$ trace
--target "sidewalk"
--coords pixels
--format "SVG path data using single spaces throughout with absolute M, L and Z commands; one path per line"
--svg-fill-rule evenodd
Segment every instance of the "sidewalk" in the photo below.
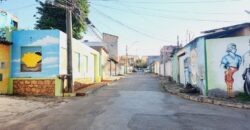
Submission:
M 17 120 L 20 119 L 24 119 L 31 116 L 36 113 L 39 113 L 44 111 L 48 111 L 48 110 L 58 106 L 63 103 L 65 103 L 69 101 L 69 99 L 59 98 L 38 97 L 28 97 L 10 96 L 0 95 L 0 126 L 7 123 L 8 121 L 8 124 L 13 123 L 14 123 L 13 119 Z
M 198 102 L 203 103 L 207 103 L 211 104 L 224 106 L 229 107 L 239 108 L 250 109 L 250 101 L 247 101 L 243 102 L 235 98 L 230 99 L 224 98 L 214 98 L 201 95 L 197 94 L 181 93 L 180 91 L 183 87 L 179 85 L 172 81 L 170 81 L 167 79 L 163 77 L 160 77 L 158 76 L 159 81 L 160 79 L 161 85 L 165 91 L 173 95 L 176 95 L 182 98 Z
M 113 77 L 107 80 L 104 80 L 100 83 L 90 84 L 86 87 L 81 89 L 78 89 L 76 92 L 76 96 L 89 96 L 87 95 L 92 94 L 96 91 L 102 87 L 104 87 L 112 83 L 113 82 L 114 82 L 121 79 L 122 78 L 124 77 L 121 76 L 115 76 L 117 77 Z

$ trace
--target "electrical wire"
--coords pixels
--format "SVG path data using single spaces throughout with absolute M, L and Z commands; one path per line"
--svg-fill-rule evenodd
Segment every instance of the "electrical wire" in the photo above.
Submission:
M 108 19 L 116 23 L 117 24 L 118 24 L 124 27 L 137 33 L 143 36 L 147 36 L 145 37 L 157 40 L 164 42 L 170 42 L 165 40 L 166 39 L 163 39 L 156 37 L 144 32 L 141 32 L 141 31 L 134 28 L 116 19 L 110 16 L 105 14 L 101 11 L 100 11 L 97 9 L 93 7 L 92 8 L 96 10 L 96 12 L 102 16 L 103 16 Z
M 123 1 L 117 0 L 90 0 L 93 2 L 112 2 L 117 1 L 122 2 L 128 4 L 197 4 L 212 3 L 218 3 L 233 2 L 238 2 L 243 0 L 212 0 L 196 1 L 184 1 L 186 2 L 182 1 L 166 1 L 162 2 L 158 1 L 151 2 L 153 1 L 130 1 L 126 0 L 128 1 L 122 0 Z
M 189 11 L 185 10 L 187 11 L 180 11 L 172 10 L 164 9 L 154 8 L 140 7 L 142 6 L 127 5 L 131 8 L 143 10 L 154 12 L 158 12 L 173 13 L 179 13 L 184 14 L 182 13 L 196 14 L 209 15 L 207 14 L 216 15 L 239 15 L 239 13 L 231 12 L 203 12 Z M 104 6 L 108 7 L 107 6 L 102 4 L 96 3 L 92 3 L 94 2 L 90 3 L 98 6 Z
M 226 22 L 224 23 L 233 22 L 240 22 L 238 21 L 222 20 L 220 20 L 207 19 L 191 18 L 180 17 L 172 16 L 159 15 L 151 14 L 147 14 L 143 13 L 145 14 L 136 13 L 132 13 L 132 14 L 142 16 L 149 16 L 153 17 L 162 18 L 170 20 L 187 20 L 191 21 L 206 22 Z M 122 11 L 124 13 L 130 13 L 124 10 L 119 9 L 107 6 L 95 5 L 98 6 L 104 7 L 108 9 L 112 9 L 118 11 Z M 94 5 L 96 4 L 91 4 Z

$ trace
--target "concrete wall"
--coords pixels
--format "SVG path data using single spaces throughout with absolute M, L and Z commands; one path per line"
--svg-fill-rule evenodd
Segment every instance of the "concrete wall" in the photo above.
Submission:
M 87 82 L 98 82 L 100 81 L 99 66 L 100 66 L 99 63 L 99 52 L 98 52 L 95 50 L 75 39 L 73 39 L 73 47 L 72 45 L 73 50 L 72 54 L 73 58 L 73 77 L 76 82 L 86 83 Z M 67 72 L 67 37 L 65 33 L 61 32 L 60 33 L 60 74 L 66 74 Z
M 55 96 L 55 91 L 56 84 L 55 79 L 13 79 L 13 94 L 22 95 L 36 95 L 51 96 Z
M 165 67 L 164 64 L 160 64 L 160 68 L 159 71 L 160 69 L 160 74 L 161 76 L 165 76 L 172 77 L 172 63 L 173 62 L 169 61 L 165 63 Z M 164 66 L 165 68 L 165 75 L 164 72 Z
M 250 67 L 250 36 L 243 36 L 241 37 L 222 38 L 220 39 L 211 39 L 206 41 L 207 55 L 207 65 L 208 85 L 209 95 L 218 96 L 225 96 L 226 94 L 227 88 L 227 84 L 225 80 L 226 75 L 227 79 L 231 77 L 224 74 L 229 73 L 229 69 L 235 70 L 232 74 L 233 81 L 231 80 L 234 92 L 239 91 L 243 92 L 244 81 L 242 77 L 243 74 L 246 69 Z M 227 49 L 231 43 L 235 44 L 237 50 L 235 54 L 227 52 Z M 228 57 L 235 57 L 234 60 L 230 60 L 230 58 Z M 239 67 L 234 67 L 234 69 L 232 69 L 237 63 Z M 228 60 L 227 64 L 223 64 Z M 229 56 L 230 53 L 233 56 Z
M 11 55 L 11 46 L 9 45 L 7 45 L 0 43 L 0 94 L 6 94 L 7 92 L 9 81 L 10 73 L 10 69 L 11 63 L 10 65 Z
M 166 65 L 168 66 L 172 66 L 172 75 L 174 80 L 184 85 L 185 85 L 188 83 L 192 84 L 192 85 L 200 88 L 201 91 L 205 96 L 206 92 L 206 86 L 205 67 L 205 50 L 204 46 L 205 42 L 204 38 L 198 38 L 198 39 L 187 45 L 185 47 L 178 51 L 178 53 L 172 59 L 172 65 Z M 167 70 L 169 69 L 168 67 Z
M 12 93 L 26 95 L 40 95 L 57 96 L 61 96 L 61 87 L 60 80 L 56 79 L 59 74 L 67 74 L 67 50 L 66 43 L 67 39 L 66 34 L 57 30 L 30 30 L 28 31 L 17 31 L 13 32 L 13 42 L 12 51 L 13 49 L 11 64 L 12 62 L 11 71 L 12 69 L 11 78 L 11 82 L 9 88 L 9 93 L 12 94 Z M 99 66 L 100 68 L 99 59 L 99 52 L 98 52 L 77 40 L 73 39 L 72 49 L 73 48 L 72 54 L 73 58 L 73 75 L 74 85 L 79 85 L 79 83 L 91 83 L 100 81 Z M 56 80 L 46 88 L 52 91 L 43 92 L 43 89 L 41 88 L 41 84 L 34 84 L 37 82 L 46 79 L 51 79 Z M 29 80 L 33 84 L 28 84 L 29 82 L 24 86 L 22 81 L 26 82 L 24 81 Z
M 105 33 L 103 33 L 103 42 L 107 44 L 107 49 L 109 53 L 110 58 L 112 58 L 116 60 L 117 61 L 119 61 L 118 52 L 118 36 L 113 35 Z
M 103 81 L 104 80 L 109 79 L 110 76 L 109 71 L 110 73 L 109 60 L 108 62 L 109 57 L 108 53 L 102 49 L 100 50 L 101 52 L 101 57 L 100 55 L 101 59 L 100 64 L 101 62 L 100 71 L 101 69 L 100 73 Z
M 12 72 L 11 74 L 12 78 L 22 78 L 26 77 L 33 78 L 41 78 L 56 77 L 59 73 L 59 44 L 60 40 L 59 37 L 60 32 L 57 30 L 31 30 L 29 31 L 15 31 L 11 34 L 13 34 L 12 57 L 11 64 L 12 62 Z M 32 62 L 36 64 L 38 66 L 29 67 L 24 63 L 23 58 L 26 58 L 29 60 L 25 62 Z M 36 61 L 33 61 L 34 57 L 41 57 L 41 59 Z M 36 67 L 40 67 L 40 69 L 32 69 Z M 40 48 L 39 50 L 33 49 L 33 47 L 36 48 Z M 41 53 L 40 55 L 36 54 L 37 52 Z M 26 48 L 24 47 L 29 48 L 26 50 L 22 48 Z M 25 54 L 29 54 L 29 55 L 26 55 L 28 57 L 25 57 Z M 31 56 L 30 53 L 32 54 Z M 22 69 L 23 66 L 23 71 Z

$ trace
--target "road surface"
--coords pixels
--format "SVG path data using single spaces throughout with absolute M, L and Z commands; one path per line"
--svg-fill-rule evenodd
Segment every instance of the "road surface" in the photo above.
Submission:
M 125 78 L 99 90 L 94 94 L 87 97 L 81 97 L 69 103 L 64 104 L 55 109 L 42 113 L 33 116 L 17 122 L 7 127 L 8 129 L 19 130 L 40 130 L 111 130 L 176 130 L 212 130 L 216 129 L 221 130 L 243 130 L 250 129 L 250 111 L 246 110 L 230 108 L 207 104 L 201 104 L 176 97 L 164 92 L 161 88 L 158 80 L 152 75 L 140 73 L 136 74 L 130 75 Z

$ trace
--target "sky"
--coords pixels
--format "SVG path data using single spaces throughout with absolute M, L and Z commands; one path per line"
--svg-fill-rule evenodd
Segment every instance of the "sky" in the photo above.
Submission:
M 250 22 L 250 15 L 245 12 L 245 10 L 250 10 L 250 0 L 89 0 L 90 8 L 89 18 L 100 33 L 104 32 L 119 36 L 119 55 L 125 55 L 126 45 L 128 45 L 128 54 L 143 56 L 144 55 L 160 55 L 160 48 L 165 45 L 176 45 L 178 36 L 182 45 L 184 45 L 190 40 L 200 35 L 200 32 L 203 31 L 246 22 Z M 33 0 L 10 0 L 0 3 L 0 8 L 13 14 L 19 18 L 19 28 L 24 29 L 33 29 L 36 20 L 33 16 L 37 13 L 36 7 L 39 4 Z M 84 35 L 89 35 L 89 31 Z

